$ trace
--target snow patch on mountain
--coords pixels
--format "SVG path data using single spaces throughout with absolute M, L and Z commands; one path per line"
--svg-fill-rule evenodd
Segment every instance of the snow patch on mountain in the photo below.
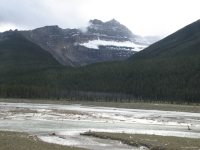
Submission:
M 89 41 L 86 43 L 79 43 L 79 45 L 86 46 L 84 47 L 95 49 L 99 49 L 99 46 L 112 46 L 125 47 L 129 47 L 133 48 L 130 50 L 138 51 L 142 50 L 148 46 L 140 45 L 138 45 L 132 42 L 128 41 L 124 42 L 108 41 L 97 39 L 99 40 L 95 40 Z

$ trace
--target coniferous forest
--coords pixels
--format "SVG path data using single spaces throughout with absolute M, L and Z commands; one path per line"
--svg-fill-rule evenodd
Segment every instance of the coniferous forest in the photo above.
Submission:
M 122 102 L 143 101 L 154 102 L 181 103 L 200 103 L 200 20 L 191 24 L 158 42 L 150 46 L 144 50 L 134 55 L 127 60 L 123 61 L 98 63 L 78 68 L 67 67 L 60 64 L 47 52 L 38 46 L 24 38 L 23 36 L 17 33 L 10 34 L 8 39 L 1 42 L 0 45 L 0 98 L 17 98 L 40 99 L 55 99 L 78 100 L 103 101 L 118 101 Z

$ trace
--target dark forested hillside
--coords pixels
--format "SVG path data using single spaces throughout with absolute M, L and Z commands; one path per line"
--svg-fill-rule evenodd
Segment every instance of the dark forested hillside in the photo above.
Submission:
M 197 20 L 197 21 L 181 29 L 165 38 L 164 39 L 153 44 L 141 52 L 134 55 L 130 58 L 128 59 L 145 58 L 160 58 L 173 57 L 182 56 L 195 55 L 199 55 L 200 53 L 200 20 Z
M 19 68 L 34 67 L 53 66 L 58 65 L 56 66 L 61 66 L 50 54 L 46 52 L 38 46 L 35 44 L 34 44 L 26 39 L 21 35 L 16 33 L 5 33 L 6 38 L 0 44 L 0 54 L 1 52 L 0 58 L 1 64 L 0 62 L 1 67 L 21 67 Z
M 21 42 L 21 37 L 14 36 L 8 40 L 1 42 L 0 47 L 1 58 L 0 91 L 0 97 L 7 97 L 32 98 L 44 98 L 49 99 L 60 98 L 74 100 L 94 100 L 117 101 L 131 101 L 135 100 L 146 101 L 161 101 L 173 103 L 174 102 L 181 103 L 185 102 L 192 103 L 200 103 L 200 25 L 200 21 L 196 21 L 182 29 L 136 54 L 126 61 L 120 62 L 109 62 L 93 64 L 88 66 L 77 68 L 64 67 L 60 65 L 48 54 L 44 52 L 40 53 L 40 48 L 27 41 Z M 29 48 L 35 48 L 35 51 L 28 51 L 27 45 L 30 44 Z
M 7 32 L 8 33 L 4 33 L 4 40 L 0 44 L 0 83 L 1 87 L 0 92 L 1 97 L 23 97 L 23 95 L 28 95 L 25 89 L 26 87 L 31 89 L 36 86 L 40 88 L 48 86 L 54 84 L 50 78 L 51 74 L 55 74 L 57 72 L 56 70 L 64 67 L 58 63 L 49 53 L 40 48 L 40 47 L 29 41 L 19 34 L 15 33 L 11 33 Z

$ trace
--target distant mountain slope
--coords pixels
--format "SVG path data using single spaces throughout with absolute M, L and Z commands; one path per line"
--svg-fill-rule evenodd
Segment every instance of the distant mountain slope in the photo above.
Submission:
M 44 50 L 39 46 L 31 42 L 25 38 L 20 34 L 13 32 L 6 32 L 1 35 L 0 40 L 0 84 L 13 85 L 17 86 L 18 85 L 22 84 L 34 86 L 32 85 L 38 85 L 46 83 L 47 86 L 49 81 L 49 75 L 46 73 L 53 70 L 57 70 L 55 69 L 64 67 L 56 61 L 54 57 L 50 54 Z
M 1 52 L 0 59 L 1 63 L 0 64 L 1 67 L 6 66 L 7 62 L 9 67 L 10 66 L 29 67 L 35 65 L 38 67 L 40 66 L 49 65 L 55 66 L 56 65 L 60 65 L 52 56 L 52 55 L 42 49 L 42 48 L 35 44 L 31 42 L 26 39 L 21 35 L 17 33 L 13 32 L 5 32 L 7 33 L 3 33 L 3 36 L 0 43 L 0 54 Z
M 106 49 L 105 45 L 99 49 L 89 47 L 82 45 L 84 42 L 88 42 L 91 38 L 91 40 L 98 39 L 96 35 L 86 34 L 87 33 L 82 33 L 82 31 L 77 29 L 62 29 L 57 26 L 47 26 L 41 28 L 35 29 L 31 31 L 25 31 L 21 32 L 27 39 L 31 41 L 40 46 L 47 51 L 52 54 L 57 61 L 67 66 L 82 66 L 87 65 L 93 63 L 107 61 L 120 60 L 124 60 L 136 52 L 134 51 L 125 51 L 122 49 L 114 50 L 116 49 L 110 50 Z
M 162 58 L 173 57 L 182 56 L 195 55 L 200 54 L 200 20 L 197 20 L 197 21 L 181 29 L 165 38 L 153 44 L 147 48 L 140 52 L 132 56 L 130 59 L 139 58 Z
M 143 39 L 141 36 L 135 35 L 126 27 L 117 21 L 113 19 L 109 21 L 105 22 L 99 20 L 95 19 L 90 21 L 88 27 L 79 29 L 62 29 L 57 26 L 47 26 L 39 28 L 29 31 L 18 31 L 29 40 L 40 46 L 47 51 L 50 52 L 55 59 L 62 64 L 68 66 L 83 66 L 94 63 L 108 61 L 124 60 L 139 51 L 151 44 L 147 39 Z

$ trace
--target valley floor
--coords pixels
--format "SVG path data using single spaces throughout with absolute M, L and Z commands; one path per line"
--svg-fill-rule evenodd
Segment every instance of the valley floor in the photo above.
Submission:
M 33 147 L 35 146 L 46 145 L 39 143 L 43 141 L 56 144 L 65 145 L 64 147 L 60 147 L 61 150 L 72 147 L 77 147 L 95 150 L 107 149 L 114 150 L 128 150 L 132 149 L 136 150 L 141 149 L 145 146 L 149 149 L 161 149 L 166 150 L 170 149 L 191 150 L 196 150 L 200 149 L 200 145 L 198 141 L 200 137 L 200 107 L 196 105 L 179 105 L 147 103 L 122 103 L 90 102 L 53 101 L 39 100 L 11 99 L 0 99 L 0 131 L 0 149 L 13 149 L 9 147 L 16 144 L 16 149 L 23 149 L 17 146 L 24 146 L 30 145 L 33 146 L 30 150 L 41 149 Z M 80 133 L 84 133 L 86 131 L 92 131 L 92 136 L 81 136 Z M 18 141 L 22 141 L 22 144 L 17 145 Z M 16 132 L 22 132 L 26 134 L 16 133 Z M 56 135 L 51 135 L 54 131 Z M 28 143 L 27 145 L 23 143 Z

